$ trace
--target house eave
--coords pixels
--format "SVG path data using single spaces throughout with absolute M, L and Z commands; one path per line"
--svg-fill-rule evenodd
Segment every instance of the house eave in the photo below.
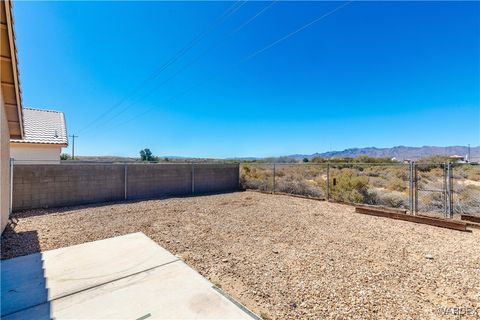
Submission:
M 54 143 L 34 142 L 28 142 L 20 140 L 10 140 L 10 146 L 20 146 L 25 147 L 29 146 L 42 147 L 42 146 L 49 147 L 55 147 L 64 148 L 68 147 L 68 144 L 62 143 Z
M 24 139 L 22 103 L 22 98 L 19 79 L 18 63 L 16 46 L 15 41 L 15 34 L 13 24 L 12 4 L 11 0 L 3 0 L 1 6 L 1 10 L 3 14 L 0 23 L 0 32 L 2 35 L 2 42 L 0 45 L 6 47 L 8 44 L 8 49 L 2 50 L 1 59 L 2 68 L 1 77 L 1 88 L 5 100 L 4 105 L 6 111 L 9 130 L 11 138 Z

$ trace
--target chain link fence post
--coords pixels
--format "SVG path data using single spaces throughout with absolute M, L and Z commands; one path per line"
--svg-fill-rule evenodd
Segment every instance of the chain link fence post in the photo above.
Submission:
M 273 183 L 272 190 L 274 195 L 275 193 L 275 186 L 276 180 L 275 182 L 276 167 L 274 162 L 273 164 Z
M 415 162 L 412 162 L 413 170 L 413 179 L 414 195 L 413 193 L 414 199 L 414 203 L 413 201 L 414 207 L 414 214 L 415 216 L 418 212 L 418 177 L 417 166 Z
M 410 214 L 413 215 L 414 215 L 414 170 L 414 163 L 415 162 L 411 161 L 409 163 L 409 196 Z
M 444 162 L 442 166 L 443 168 L 443 190 L 444 198 L 443 196 L 444 208 L 444 218 L 448 218 L 449 213 L 448 215 L 447 200 L 448 196 L 447 187 L 447 164 L 445 163 Z
M 453 218 L 453 183 L 452 164 L 450 161 L 447 165 L 447 186 L 446 184 L 447 190 L 447 208 L 448 216 L 449 218 Z
M 328 161 L 327 166 L 327 174 L 326 172 L 327 178 L 326 176 L 327 180 L 327 185 L 326 189 L 327 197 L 327 201 L 330 201 L 330 164 Z

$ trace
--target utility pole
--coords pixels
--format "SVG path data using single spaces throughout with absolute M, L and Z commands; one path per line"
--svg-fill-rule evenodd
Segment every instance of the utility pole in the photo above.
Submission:
M 75 138 L 78 138 L 78 136 L 77 136 L 73 134 L 73 135 L 68 136 L 72 138 L 72 160 L 75 160 Z

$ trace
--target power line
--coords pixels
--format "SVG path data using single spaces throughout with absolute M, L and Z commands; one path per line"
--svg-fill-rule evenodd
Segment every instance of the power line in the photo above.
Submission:
M 231 32 L 227 37 L 229 37 L 233 34 L 239 31 L 254 20 L 259 16 L 272 7 L 278 0 L 273 0 L 275 1 L 271 1 L 269 5 L 266 6 L 256 14 L 242 24 Z
M 229 67 L 234 67 L 246 62 L 253 58 L 259 54 L 265 51 L 286 40 L 292 36 L 306 29 L 314 24 L 331 15 L 354 1 L 348 1 L 338 6 L 317 18 L 313 20 L 299 28 L 276 40 L 264 47 L 254 52 L 238 62 L 230 65 Z M 196 84 L 188 89 L 173 96 L 166 100 L 165 102 L 167 102 L 185 94 L 197 87 L 205 84 L 212 79 L 216 77 L 214 74 L 213 76 L 206 79 L 206 80 Z M 152 111 L 156 107 L 153 107 L 148 109 L 144 112 L 133 117 L 117 126 L 122 126 Z
M 179 74 L 187 69 L 195 63 L 202 57 L 211 50 L 219 45 L 241 30 L 263 13 L 275 4 L 275 3 L 280 0 L 276 0 L 271 2 L 250 18 L 219 41 L 210 46 L 194 59 L 192 60 L 168 78 L 153 88 L 144 95 L 135 101 L 129 103 L 126 107 L 122 109 L 113 116 L 109 118 L 104 122 L 102 124 L 102 128 L 106 123 L 110 122 L 122 114 L 132 106 L 138 103 L 147 97 L 154 92 L 154 90 L 164 85 L 173 79 Z M 98 126 L 94 127 L 97 128 Z
M 148 83 L 156 79 L 161 73 L 163 71 L 180 59 L 204 37 L 209 33 L 213 31 L 216 27 L 220 25 L 230 16 L 242 7 L 246 2 L 245 0 L 240 4 L 240 0 L 238 0 L 230 7 L 208 28 L 199 34 L 194 38 L 187 43 L 187 45 L 177 52 L 173 57 L 168 60 L 158 68 L 125 96 L 119 101 L 110 107 L 104 112 L 79 131 L 83 132 L 97 122 L 107 115 L 112 111 L 121 105 L 127 100 L 133 96 L 144 87 Z
M 297 29 L 291 32 L 275 41 L 251 54 L 242 60 L 241 62 L 245 62 L 251 59 L 257 55 L 273 47 L 281 42 L 282 42 L 294 35 L 306 29 L 314 24 L 336 12 L 344 7 L 349 4 L 353 2 L 354 1 L 349 1 L 344 3 L 330 11 L 317 18 Z

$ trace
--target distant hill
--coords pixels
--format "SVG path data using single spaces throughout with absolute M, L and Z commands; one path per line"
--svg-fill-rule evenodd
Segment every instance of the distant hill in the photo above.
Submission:
M 464 146 L 450 146 L 446 147 L 426 146 L 419 147 L 398 146 L 390 148 L 378 148 L 374 147 L 358 148 L 352 148 L 341 151 L 334 151 L 321 153 L 307 154 L 296 154 L 287 156 L 272 158 L 240 157 L 221 159 L 201 158 L 170 156 L 160 156 L 160 162 L 166 162 L 166 158 L 170 162 L 195 162 L 228 161 L 245 161 L 262 160 L 272 162 L 289 162 L 302 160 L 304 158 L 311 159 L 315 157 L 333 158 L 348 157 L 353 158 L 364 155 L 372 157 L 382 157 L 391 158 L 395 157 L 398 160 L 406 160 L 404 159 L 417 160 L 426 157 L 438 155 L 457 155 L 464 156 L 468 153 L 468 148 Z M 78 160 L 89 161 L 131 162 L 138 161 L 138 158 L 131 157 L 109 156 L 77 156 Z M 470 152 L 472 161 L 480 161 L 480 146 L 475 147 L 471 147 Z
M 297 154 L 288 156 L 297 159 L 320 157 L 330 158 L 335 157 L 351 157 L 353 158 L 364 155 L 374 157 L 385 157 L 392 158 L 394 157 L 399 160 L 409 159 L 414 160 L 430 156 L 439 155 L 459 155 L 464 156 L 468 153 L 468 148 L 464 146 L 450 146 L 446 147 L 426 146 L 418 147 L 397 146 L 390 148 L 378 148 L 374 147 L 358 148 L 352 148 L 341 151 L 335 151 L 305 155 Z M 480 146 L 475 147 L 471 147 L 470 152 L 472 160 L 479 159 L 480 157 Z
M 109 162 L 133 162 L 137 161 L 137 158 L 130 157 L 114 156 L 78 156 L 74 157 L 78 160 L 83 161 L 90 161 Z
M 91 162 L 138 162 L 141 160 L 137 157 L 133 157 L 111 156 L 76 156 L 75 158 L 80 161 Z M 222 161 L 222 160 L 210 158 L 194 158 L 190 157 L 170 156 L 159 156 L 158 162 L 164 163 L 165 162 L 184 163 L 189 162 L 187 163 L 194 162 L 203 162 Z

